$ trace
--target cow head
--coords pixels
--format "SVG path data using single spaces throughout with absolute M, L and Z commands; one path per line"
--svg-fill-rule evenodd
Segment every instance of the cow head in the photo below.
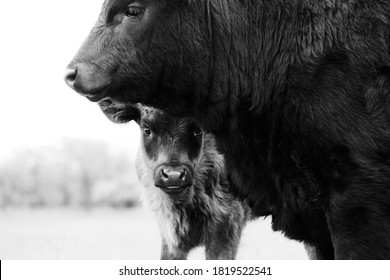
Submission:
M 207 24 L 205 16 L 208 1 L 176 0 L 105 0 L 98 21 L 66 70 L 65 81 L 73 89 L 90 100 L 96 102 L 104 99 L 109 102 L 126 104 L 139 102 L 156 106 L 169 110 L 177 115 L 190 115 L 194 105 L 199 106 L 204 102 L 207 95 L 207 89 L 210 82 L 210 43 Z

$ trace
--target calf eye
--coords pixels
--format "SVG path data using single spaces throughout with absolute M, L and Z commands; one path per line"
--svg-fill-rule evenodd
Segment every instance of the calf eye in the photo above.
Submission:
M 151 135 L 151 131 L 150 128 L 146 127 L 145 126 L 143 130 L 144 134 L 144 135 L 149 136 Z
M 193 134 L 194 132 L 194 136 L 201 136 L 202 134 L 202 130 L 199 128 L 195 128 Z
M 125 14 L 127 17 L 134 18 L 138 18 L 143 14 L 144 10 L 144 8 L 137 6 L 128 6 L 127 10 Z

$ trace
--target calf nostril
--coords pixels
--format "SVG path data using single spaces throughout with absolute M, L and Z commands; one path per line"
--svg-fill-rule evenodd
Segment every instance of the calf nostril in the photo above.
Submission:
M 186 171 L 184 168 L 180 173 L 179 179 L 180 178 L 183 182 L 186 178 Z
M 165 169 L 161 169 L 161 174 L 163 178 L 168 179 L 169 179 L 169 175 L 163 170 Z
M 71 87 L 73 87 L 77 76 L 77 69 L 68 68 L 65 70 L 65 74 L 64 79 L 67 85 Z

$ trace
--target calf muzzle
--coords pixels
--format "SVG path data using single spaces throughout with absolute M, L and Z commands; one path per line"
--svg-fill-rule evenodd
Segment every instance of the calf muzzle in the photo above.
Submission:
M 154 181 L 155 181 L 155 186 L 160 188 L 167 193 L 180 193 L 193 184 L 192 176 L 190 171 L 188 167 L 184 166 L 162 166 L 156 169 Z

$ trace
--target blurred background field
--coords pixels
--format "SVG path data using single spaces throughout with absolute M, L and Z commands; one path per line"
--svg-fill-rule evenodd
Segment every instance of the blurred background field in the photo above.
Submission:
M 75 206 L 85 208 L 100 206 L 131 206 L 139 201 L 137 191 L 138 183 L 130 152 L 125 150 L 120 152 L 113 152 L 107 143 L 90 140 L 68 140 L 62 140 L 58 146 L 48 146 L 22 149 L 17 151 L 0 161 L 0 208 L 19 207 L 37 208 L 50 207 L 62 207 Z
M 141 206 L 139 199 L 141 187 L 136 177 L 133 159 L 124 152 L 112 152 L 106 143 L 83 140 L 64 140 L 60 146 L 29 149 L 15 153 L 0 163 L 0 259 L 159 259 L 160 241 L 159 230 L 152 214 Z M 271 230 L 270 219 L 259 219 L 248 224 L 243 236 L 238 256 L 239 259 L 307 259 L 306 254 L 301 244 L 287 239 Z M 204 259 L 204 253 L 200 248 L 190 254 L 190 259 Z
M 116 125 L 107 120 L 96 104 L 89 102 L 68 88 L 62 80 L 64 70 L 88 33 L 98 16 L 102 0 L 68 0 L 54 2 L 61 8 L 55 8 L 52 0 L 21 1 L 5 1 L 0 4 L 0 25 L 3 40 L 0 46 L 1 76 L 0 105 L 0 259 L 159 259 L 160 239 L 158 229 L 152 215 L 141 207 L 138 201 L 140 186 L 135 175 L 134 159 L 138 145 L 139 129 L 135 123 Z M 238 257 L 242 259 L 303 259 L 307 256 L 301 244 L 288 240 L 278 233 L 272 233 L 269 220 L 253 222 L 248 226 L 243 238 Z M 202 251 L 198 249 L 190 258 L 203 258 Z
M 12 260 L 17 259 L 72 259 L 76 260 L 85 259 L 116 259 L 139 260 L 159 259 L 160 253 L 160 238 L 157 224 L 150 213 L 141 208 L 122 209 L 100 208 L 87 210 L 75 209 L 14 209 L 0 212 L 0 259 Z M 307 259 L 306 253 L 301 244 L 287 239 L 271 230 L 269 220 L 259 220 L 248 224 L 243 234 L 238 254 L 237 259 Z M 201 247 L 192 251 L 188 259 L 205 259 L 204 252 Z

